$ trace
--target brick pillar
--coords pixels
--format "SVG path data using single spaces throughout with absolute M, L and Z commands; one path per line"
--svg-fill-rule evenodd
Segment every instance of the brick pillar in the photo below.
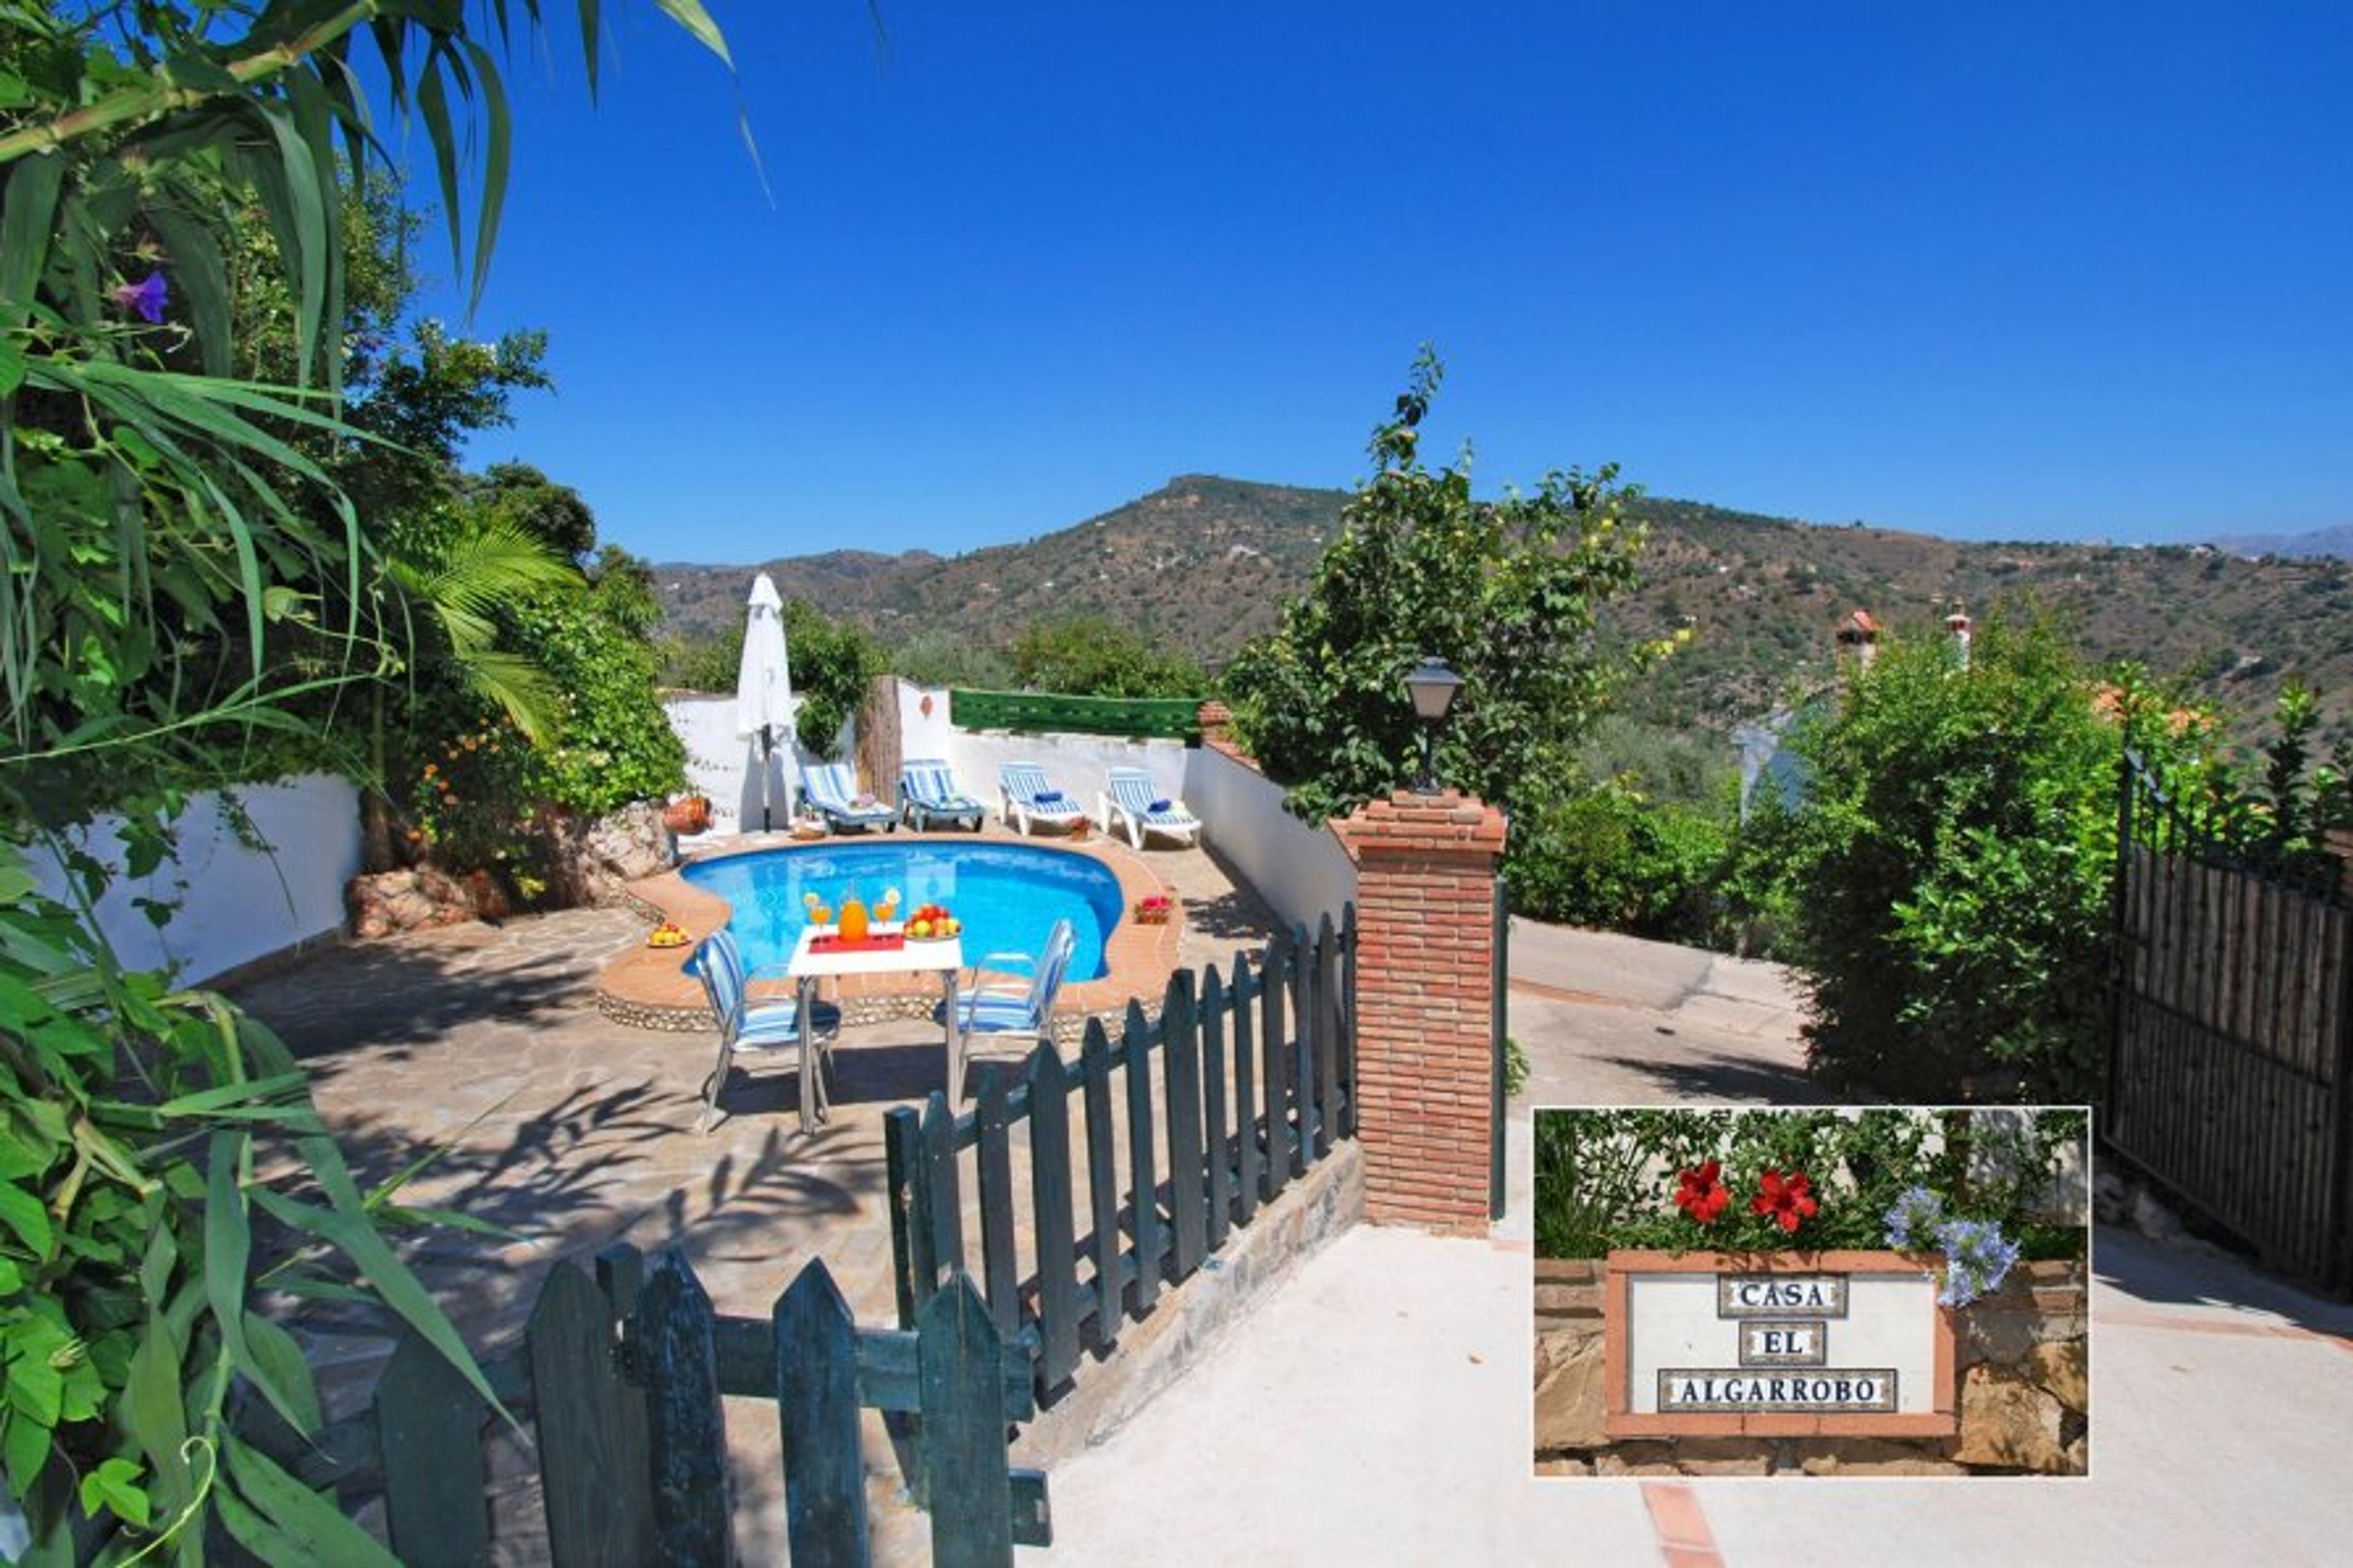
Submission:
M 1500 810 L 1452 791 L 1433 796 L 1400 792 L 1333 824 L 1358 864 L 1357 1090 L 1368 1217 L 1376 1223 L 1416 1225 L 1440 1233 L 1483 1233 L 1489 1224 L 1493 1102 L 1493 896 L 1506 825 Z

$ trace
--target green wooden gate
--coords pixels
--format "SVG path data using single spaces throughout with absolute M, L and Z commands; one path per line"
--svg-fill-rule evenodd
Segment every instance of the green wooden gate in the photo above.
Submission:
M 775 1400 L 783 1442 L 787 1536 L 795 1563 L 862 1564 L 871 1560 L 859 1415 L 866 1407 L 912 1419 L 910 1491 L 928 1506 L 935 1563 L 1009 1565 L 1014 1544 L 1051 1544 L 1043 1475 L 1008 1468 L 1008 1424 L 1034 1414 L 1029 1350 L 1002 1339 L 974 1284 L 958 1270 L 907 1330 L 860 1329 L 822 1260 L 807 1263 L 764 1319 L 721 1316 L 682 1254 L 667 1250 L 649 1264 L 634 1248 L 615 1247 L 597 1258 L 595 1279 L 571 1262 L 559 1264 L 536 1298 L 522 1349 L 483 1366 L 507 1411 L 493 1410 L 422 1341 L 404 1341 L 379 1382 L 371 1409 L 309 1441 L 280 1435 L 281 1458 L 308 1481 L 356 1492 L 371 1474 L 379 1480 L 392 1550 L 412 1568 L 482 1563 L 491 1552 L 484 1430 L 494 1422 L 528 1419 L 542 1481 L 548 1558 L 556 1564 L 733 1563 L 734 1556 L 723 1396 Z

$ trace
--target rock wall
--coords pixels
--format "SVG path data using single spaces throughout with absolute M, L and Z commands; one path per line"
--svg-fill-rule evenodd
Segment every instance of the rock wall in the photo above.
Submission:
M 2088 1472 L 2088 1321 L 2084 1269 L 2080 1263 L 2040 1262 L 2018 1265 L 2000 1290 L 1957 1310 L 1956 1330 L 1960 1430 L 1944 1438 L 1704 1438 L 1609 1440 L 1604 1435 L 1603 1265 L 1598 1260 L 1539 1259 L 1535 1266 L 1534 1439 L 1536 1474 L 1618 1476 L 1801 1474 L 1814 1476 L 2083 1475 Z
M 640 801 L 597 819 L 564 818 L 536 831 L 537 845 L 549 870 L 542 908 L 614 907 L 629 901 L 628 886 L 669 868 L 676 862 L 676 845 L 657 804 Z M 344 889 L 349 932 L 354 940 L 376 940 L 406 931 L 480 920 L 501 921 L 513 911 L 507 890 L 499 879 L 483 869 L 459 876 L 431 866 L 353 877 Z
M 549 831 L 551 872 L 547 904 L 552 907 L 612 907 L 627 902 L 628 886 L 676 864 L 675 839 L 663 822 L 660 804 L 638 801 L 599 819 L 564 818 Z

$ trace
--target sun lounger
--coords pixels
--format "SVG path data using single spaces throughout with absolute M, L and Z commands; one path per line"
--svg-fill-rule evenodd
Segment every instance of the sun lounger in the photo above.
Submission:
M 986 813 L 982 803 L 964 794 L 951 766 L 944 760 L 909 760 L 902 764 L 900 784 L 902 818 L 912 827 L 922 831 L 942 822 L 979 831 Z
M 1179 838 L 1198 845 L 1203 824 L 1178 800 L 1164 795 L 1147 772 L 1138 769 L 1115 767 L 1109 771 L 1107 790 L 1101 799 L 1103 826 L 1106 833 L 1124 830 L 1133 845 L 1140 850 L 1148 831 Z
M 895 832 L 899 818 L 896 811 L 871 796 L 858 796 L 849 765 L 838 763 L 811 764 L 803 769 L 802 791 L 805 801 L 822 816 L 829 831 L 839 832 L 848 828 L 869 829 L 878 826 Z
M 1086 818 L 1082 805 L 1050 784 L 1042 768 L 1033 762 L 1011 762 L 1001 766 L 1002 817 L 1007 825 L 1026 835 L 1035 824 L 1067 831 Z

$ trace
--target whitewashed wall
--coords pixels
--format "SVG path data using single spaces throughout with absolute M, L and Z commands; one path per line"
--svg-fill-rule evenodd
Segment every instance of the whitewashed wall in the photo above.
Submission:
M 948 688 L 921 687 L 902 679 L 897 681 L 902 759 L 955 758 L 956 732 L 950 720 L 951 696 Z M 977 798 L 990 798 L 996 786 L 993 773 L 986 779 L 963 778 L 966 790 Z M 894 792 L 896 780 L 884 782 Z
M 1283 790 L 1257 771 L 1206 745 L 1187 752 L 1183 793 L 1188 805 L 1203 819 L 1222 857 L 1286 922 L 1313 926 L 1327 911 L 1337 920 L 1343 905 L 1356 897 L 1356 868 L 1339 840 L 1326 826 L 1310 824 L 1282 808 Z
M 1175 740 L 1131 741 L 1114 737 L 1060 733 L 1016 734 L 990 731 L 955 731 L 948 752 L 967 792 L 996 808 L 1000 800 L 999 768 L 1011 760 L 1039 763 L 1054 786 L 1080 804 L 1099 824 L 1103 819 L 1098 798 L 1106 792 L 1110 769 L 1116 767 L 1141 768 L 1150 773 L 1159 793 L 1173 799 L 1184 795 L 1187 749 Z M 1210 837 L 1217 836 L 1217 824 L 1197 809 Z
M 714 831 L 757 830 L 762 819 L 762 754 L 758 736 L 739 736 L 735 731 L 737 703 L 733 694 L 676 693 L 664 697 L 664 712 L 686 748 L 689 787 L 711 800 Z M 790 719 L 778 732 L 766 769 L 773 825 L 781 829 L 789 820 L 803 766 L 818 760 L 798 744 Z M 835 754 L 844 758 L 851 753 L 855 733 L 854 715 L 842 728 Z M 789 710 L 797 720 L 801 699 L 795 697 Z
M 340 776 L 309 775 L 278 784 L 243 786 L 235 793 L 269 851 L 258 853 L 239 842 L 224 819 L 218 795 L 195 795 L 174 826 L 179 854 L 144 879 L 120 875 L 124 857 L 117 833 L 121 818 L 103 816 L 77 837 L 82 846 L 117 872 L 97 909 L 100 929 L 125 966 L 136 970 L 167 970 L 184 983 L 200 983 L 248 962 L 340 928 L 344 917 L 343 889 L 362 865 L 357 789 Z M 68 884 L 62 868 L 37 847 L 31 869 L 44 892 L 62 897 Z M 159 930 L 133 900 L 179 902 L 169 922 Z

